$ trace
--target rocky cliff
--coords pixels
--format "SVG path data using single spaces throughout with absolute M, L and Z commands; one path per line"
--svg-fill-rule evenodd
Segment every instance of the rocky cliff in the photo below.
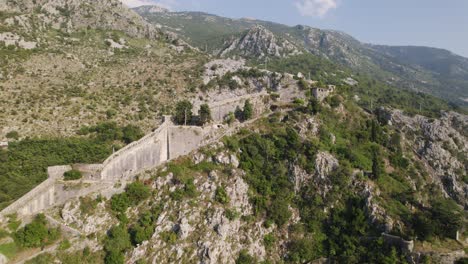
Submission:
M 10 26 L 19 25 L 23 31 L 30 33 L 40 30 L 44 30 L 50 27 L 67 32 L 71 32 L 82 29 L 91 28 L 99 28 L 105 30 L 115 30 L 122 31 L 133 37 L 142 37 L 155 38 L 159 37 L 160 32 L 152 25 L 146 22 L 137 14 L 123 5 L 119 0 L 78 1 L 76 0 L 46 0 L 32 1 L 22 0 L 18 1 L 0 0 L 0 11 L 11 13 L 18 13 L 19 15 L 13 16 L 5 20 L 5 25 Z
M 467 179 L 468 163 L 468 159 L 467 155 L 468 151 L 468 116 L 453 112 L 445 112 L 440 119 L 432 119 L 417 115 L 412 117 L 404 114 L 400 111 L 396 110 L 381 109 L 380 112 L 382 118 L 401 131 L 405 136 L 406 140 L 414 152 L 424 163 L 427 167 L 433 182 L 442 188 L 445 194 L 455 200 L 461 205 L 468 209 L 468 184 Z
M 239 37 L 229 40 L 225 42 L 225 48 L 218 54 L 222 57 L 226 57 L 234 55 L 238 55 L 258 58 L 259 59 L 266 57 L 284 57 L 292 55 L 296 55 L 300 53 L 300 50 L 292 43 L 287 40 L 277 36 L 261 25 L 256 25 Z

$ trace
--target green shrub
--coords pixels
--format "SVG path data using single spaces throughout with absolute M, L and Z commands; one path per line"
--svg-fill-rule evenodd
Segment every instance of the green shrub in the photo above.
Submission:
M 298 240 L 294 240 L 288 244 L 288 255 L 286 259 L 288 262 L 295 263 L 308 263 L 313 261 L 320 257 L 321 253 L 320 244 L 315 243 L 312 239 L 308 238 L 303 238 Z
M 282 198 L 277 198 L 272 201 L 272 202 L 268 209 L 268 214 L 269 218 L 275 222 L 280 227 L 287 223 L 287 222 L 290 218 L 292 214 L 290 210 L 289 209 L 289 205 L 288 201 Z
M 128 193 L 123 193 L 112 196 L 110 203 L 111 205 L 111 209 L 116 212 L 122 213 L 126 213 L 125 212 L 131 204 L 130 200 L 127 194 Z
M 125 227 L 121 225 L 115 226 L 110 229 L 108 233 L 107 237 L 104 243 L 104 249 L 106 253 L 105 262 L 109 264 L 124 263 L 125 257 L 124 259 L 124 254 L 127 250 L 131 249 L 132 245 L 130 240 L 130 236 Z
M 145 200 L 151 196 L 151 189 L 147 186 L 141 182 L 135 182 L 126 186 L 125 190 L 130 202 L 134 205 L 136 205 L 142 201 Z
M 320 102 L 316 99 L 314 98 L 310 98 L 307 107 L 307 112 L 314 115 L 320 113 L 322 109 Z
M 238 258 L 237 258 L 235 263 L 238 264 L 252 264 L 256 263 L 256 262 L 255 258 L 250 255 L 246 250 L 241 250 L 239 254 Z
M 341 96 L 337 95 L 335 95 L 331 97 L 329 101 L 330 101 L 329 103 L 332 108 L 336 108 L 337 107 L 342 103 L 342 99 Z
M 276 238 L 274 234 L 270 233 L 270 234 L 265 235 L 263 241 L 263 243 L 267 249 L 272 248 L 274 245 L 276 241 Z
M 14 232 L 15 231 L 16 231 L 21 224 L 21 220 L 17 219 L 17 215 L 16 213 L 8 216 L 8 220 L 7 225 L 10 230 Z
M 145 241 L 150 239 L 154 233 L 154 231 L 159 216 L 162 211 L 163 207 L 162 205 L 151 208 L 151 211 L 142 213 L 138 221 L 135 225 L 131 227 L 129 231 L 131 238 L 132 243 L 135 247 Z
M 224 213 L 225 217 L 231 221 L 235 220 L 235 219 L 239 218 L 240 214 L 240 213 L 235 210 L 227 209 L 226 209 Z
M 173 231 L 163 231 L 165 232 L 161 232 L 160 235 L 161 239 L 168 244 L 172 245 L 176 243 L 177 239 L 177 234 Z
M 144 132 L 138 127 L 133 125 L 126 125 L 122 130 L 122 135 L 123 133 L 122 140 L 127 144 L 129 144 L 140 139 L 144 136 Z
M 234 113 L 230 112 L 227 116 L 224 117 L 225 123 L 229 125 L 233 123 L 235 121 L 236 117 Z
M 64 173 L 64 180 L 66 181 L 70 181 L 77 180 L 82 178 L 82 173 L 80 171 L 73 169 Z
M 246 102 L 245 102 L 242 114 L 242 120 L 246 121 L 247 120 L 251 119 L 253 117 L 254 111 L 252 103 L 251 104 L 250 100 L 246 100 Z
M 307 82 L 303 79 L 299 79 L 297 83 L 298 86 L 300 90 L 306 90 L 309 86 Z
M 90 215 L 94 213 L 96 209 L 99 202 L 100 202 L 99 197 L 97 198 L 99 199 L 93 199 L 90 197 L 81 197 L 79 198 L 80 202 L 80 210 L 83 215 Z
M 220 203 L 224 205 L 229 203 L 230 199 L 224 187 L 225 186 L 221 186 L 217 188 L 215 194 L 215 200 Z
M 106 115 L 108 119 L 110 119 L 115 116 L 117 115 L 117 111 L 114 109 L 109 109 L 106 111 Z
M 0 244 L 0 253 L 2 254 L 9 259 L 12 259 L 17 253 L 20 250 L 15 242 L 10 242 L 12 243 L 8 243 Z
M 14 233 L 14 238 L 16 243 L 22 247 L 31 248 L 39 247 L 47 245 L 52 243 L 59 238 L 60 234 L 60 230 L 56 229 L 48 228 L 46 219 L 43 214 L 38 214 L 35 218 L 30 224 L 28 224 L 21 229 Z
M 419 213 L 414 216 L 413 221 L 413 227 L 415 234 L 418 238 L 418 239 L 423 241 L 431 239 L 434 235 L 437 227 L 435 223 L 426 215 L 422 213 Z
M 20 134 L 16 131 L 11 131 L 7 133 L 6 136 L 7 139 L 13 139 L 18 140 L 20 136 L 18 135 Z
M 63 250 L 61 251 L 69 249 L 71 246 L 71 244 L 69 240 L 67 239 L 66 239 L 61 242 L 60 243 L 58 247 L 58 250 Z
M 190 179 L 185 180 L 186 183 L 185 183 L 183 188 L 176 189 L 175 191 L 170 194 L 170 196 L 173 200 L 178 201 L 180 201 L 187 197 L 194 198 L 198 193 L 194 184 L 194 179 L 192 178 L 188 178 Z

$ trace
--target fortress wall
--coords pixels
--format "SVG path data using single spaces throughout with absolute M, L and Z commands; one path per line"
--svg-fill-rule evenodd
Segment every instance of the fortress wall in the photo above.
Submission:
M 53 167 L 49 167 L 48 172 L 49 178 L 45 181 L 40 184 L 35 188 L 22 197 L 12 204 L 0 212 L 0 215 L 3 217 L 10 214 L 16 213 L 20 216 L 28 215 L 32 215 L 37 213 L 56 204 L 56 190 L 55 186 L 56 180 L 62 178 L 65 171 L 71 170 L 71 166 L 57 166 Z
M 253 104 L 256 115 L 260 114 L 265 109 L 265 105 L 264 98 L 269 95 L 265 93 L 259 93 L 255 94 L 247 95 L 232 99 L 228 99 L 223 101 L 209 104 L 212 113 L 212 117 L 214 122 L 221 123 L 224 121 L 225 117 L 229 115 L 229 113 L 235 113 L 236 109 L 239 108 L 242 110 L 246 101 L 249 100 Z
M 138 141 L 132 143 L 115 153 L 104 162 L 101 173 L 101 179 L 106 180 L 125 179 L 133 176 L 146 169 L 152 168 L 161 164 L 167 160 L 167 121 L 162 126 L 152 133 Z
M 76 197 L 84 196 L 111 186 L 118 180 L 129 180 L 142 171 L 156 167 L 169 160 L 188 154 L 192 151 L 219 138 L 220 133 L 219 129 L 225 129 L 220 125 L 215 125 L 211 127 L 188 127 L 174 126 L 167 116 L 163 124 L 156 130 L 139 140 L 130 144 L 113 154 L 102 164 L 78 165 L 74 167 L 83 172 L 86 180 L 102 181 L 97 183 L 84 183 L 73 188 L 64 188 L 64 183 L 57 183 L 57 179 L 62 179 L 64 172 L 73 169 L 69 166 L 48 167 L 49 178 L 1 212 L 0 216 L 5 216 L 16 212 L 20 215 L 32 215 Z M 221 123 L 226 115 L 235 111 L 237 107 L 243 108 L 246 100 L 250 100 L 254 109 L 254 116 L 259 116 L 268 108 L 269 96 L 265 91 L 231 98 L 209 104 L 215 123 Z M 279 100 L 288 102 L 297 97 L 303 97 L 304 92 L 294 87 L 278 90 L 280 96 Z
M 280 96 L 279 100 L 286 103 L 292 102 L 295 98 L 305 98 L 305 92 L 304 90 L 300 90 L 297 86 L 292 86 L 292 87 L 280 89 L 278 92 L 278 93 Z
M 169 153 L 169 159 L 174 159 L 187 154 L 201 146 L 200 145 L 205 137 L 206 132 L 202 128 L 198 127 L 191 127 L 175 126 L 168 129 L 169 145 L 170 146 Z
M 112 189 L 114 183 L 108 182 L 87 182 L 86 181 L 82 182 L 73 184 L 69 183 L 58 183 L 55 185 L 56 195 L 56 199 L 55 206 L 64 204 L 70 200 L 79 197 L 83 197 L 91 194 L 98 193 L 103 190 L 108 189 Z
M 413 252 L 414 248 L 414 241 L 407 241 L 403 239 L 400 237 L 391 235 L 384 233 L 382 235 L 384 242 L 388 244 L 389 245 L 394 246 L 399 248 L 404 252 L 410 253 Z

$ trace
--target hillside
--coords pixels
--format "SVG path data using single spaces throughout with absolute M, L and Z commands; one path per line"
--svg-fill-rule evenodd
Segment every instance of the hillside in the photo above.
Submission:
M 176 34 L 191 44 L 203 50 L 207 50 L 215 54 L 229 55 L 224 50 L 229 49 L 231 55 L 241 55 L 249 59 L 258 59 L 255 49 L 259 50 L 263 46 L 272 44 L 267 41 L 252 50 L 239 48 L 236 52 L 232 52 L 234 44 L 242 41 L 259 25 L 264 27 L 270 32 L 265 35 L 274 34 L 275 38 L 282 41 L 272 46 L 282 47 L 286 45 L 294 48 L 289 49 L 289 54 L 294 54 L 300 51 L 306 51 L 352 69 L 353 71 L 372 75 L 382 81 L 407 90 L 419 91 L 443 98 L 462 106 L 467 106 L 466 98 L 468 98 L 468 85 L 466 81 L 468 68 L 466 63 L 467 59 L 443 50 L 420 47 L 405 48 L 403 53 L 400 47 L 378 46 L 363 43 L 344 33 L 331 30 L 322 30 L 300 25 L 292 27 L 275 23 L 250 19 L 231 19 L 209 14 L 196 12 L 170 12 L 163 10 L 156 13 L 147 12 L 147 7 L 141 7 L 134 10 L 139 13 L 149 22 L 159 25 L 165 30 Z M 273 57 L 282 57 L 286 54 L 277 52 L 269 55 Z
M 169 263 L 368 263 L 453 264 L 466 263 L 468 256 L 468 174 L 468 115 L 448 102 L 428 94 L 399 88 L 398 83 L 414 83 L 415 79 L 435 81 L 436 74 L 457 81 L 465 77 L 466 60 L 443 51 L 423 48 L 370 46 L 343 33 L 300 26 L 293 27 L 247 19 L 234 20 L 206 14 L 189 12 L 173 13 L 160 7 L 148 6 L 129 10 L 117 0 L 0 0 L 0 180 L 0 263 L 124 264 Z
M 183 43 L 175 46 L 167 40 L 171 38 L 148 24 L 135 13 L 125 7 L 118 1 L 37 1 L 34 5 L 29 1 L 20 2 L 2 1 L 0 20 L 0 37 L 5 44 L 0 46 L 0 73 L 2 96 L 0 103 L 0 138 L 13 131 L 19 131 L 21 138 L 28 136 L 52 136 L 75 135 L 81 126 L 95 124 L 106 120 L 126 124 L 137 121 L 146 132 L 155 127 L 155 118 L 166 110 L 169 98 L 176 94 L 181 94 L 198 85 L 196 79 L 206 58 Z
M 246 115 L 247 103 L 236 99 L 220 79 L 212 83 L 215 89 L 202 93 L 211 106 L 214 122 L 202 128 L 232 131 L 216 143 L 210 143 L 160 166 L 137 173 L 131 180 L 112 174 L 115 182 L 99 192 L 70 199 L 43 211 L 47 220 L 44 224 L 39 217 L 33 224 L 54 230 L 50 223 L 62 225 L 62 237 L 47 235 L 44 243 L 30 244 L 29 238 L 21 239 L 20 235 L 29 230 L 20 228 L 15 234 L 20 237 L 8 245 L 19 252 L 12 259 L 21 260 L 26 248 L 36 252 L 38 245 L 53 249 L 32 259 L 32 263 L 54 261 L 92 263 L 149 263 L 153 262 L 176 263 L 186 262 L 207 263 L 254 263 L 263 261 L 293 263 L 330 260 L 342 263 L 423 263 L 430 261 L 437 263 L 451 263 L 465 256 L 466 234 L 463 227 L 466 223 L 466 174 L 466 130 L 468 123 L 466 116 L 451 112 L 432 120 L 422 116 L 408 116 L 397 110 L 382 108 L 373 113 L 366 112 L 357 106 L 354 99 L 339 89 L 325 93 L 317 100 L 307 85 L 301 93 L 300 84 L 293 76 L 239 70 L 225 76 L 241 81 L 234 93 L 252 96 L 263 95 L 261 102 L 252 101 L 251 115 Z M 216 117 L 225 103 L 232 109 L 238 109 L 232 120 L 221 124 Z M 84 176 L 82 180 L 63 184 L 72 188 L 81 182 L 90 182 L 93 176 Z M 117 157 L 137 157 L 137 149 L 127 153 L 118 153 Z M 175 141 L 178 150 L 184 145 L 181 141 Z M 195 133 L 185 144 L 200 136 Z M 82 186 L 82 190 L 96 186 L 97 182 L 90 186 Z M 168 135 L 177 138 L 175 130 Z M 290 91 L 299 91 L 292 97 Z M 9 217 L 10 223 L 18 220 Z

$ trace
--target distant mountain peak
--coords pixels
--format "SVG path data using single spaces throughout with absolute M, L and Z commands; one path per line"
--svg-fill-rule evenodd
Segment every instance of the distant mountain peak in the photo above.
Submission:
M 240 37 L 226 43 L 226 48 L 219 54 L 223 57 L 227 57 L 231 55 L 236 54 L 243 56 L 255 56 L 259 58 L 262 58 L 266 56 L 283 57 L 300 53 L 296 46 L 287 40 L 279 38 L 272 32 L 261 24 L 255 24 Z

